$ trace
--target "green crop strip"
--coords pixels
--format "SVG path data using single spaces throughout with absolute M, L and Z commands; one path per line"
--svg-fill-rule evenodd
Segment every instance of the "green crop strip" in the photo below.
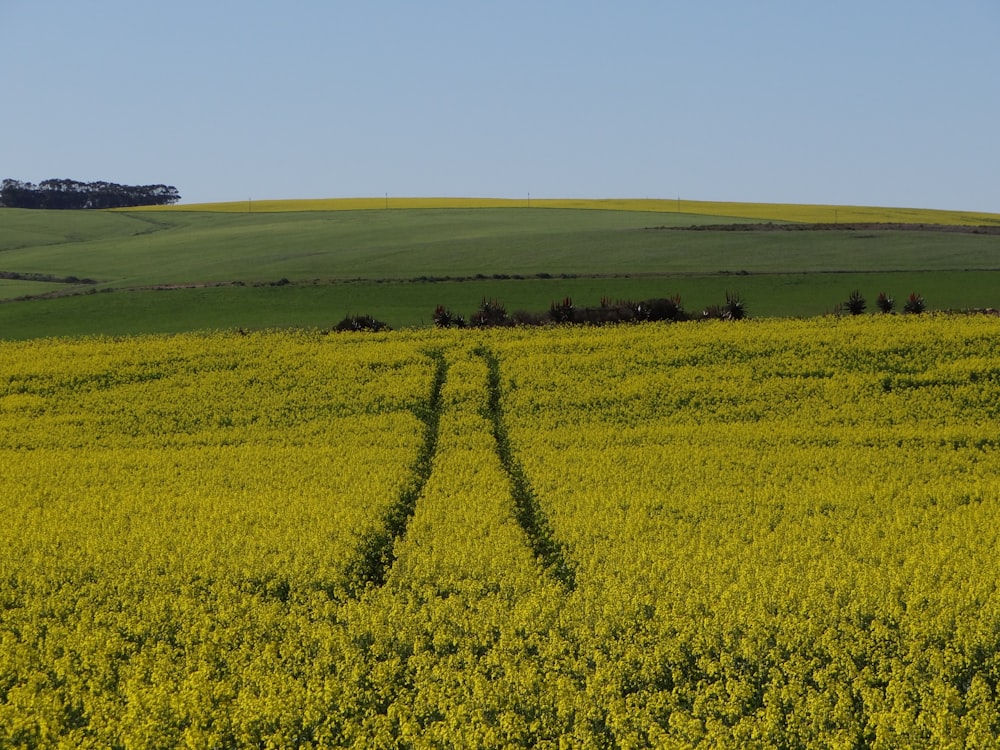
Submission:
M 539 503 L 522 466 L 515 456 L 504 420 L 501 399 L 502 390 L 499 361 L 493 352 L 484 347 L 477 347 L 475 353 L 484 359 L 488 369 L 488 401 L 486 417 L 491 423 L 498 457 L 510 480 L 516 519 L 526 534 L 532 551 L 548 571 L 569 590 L 575 590 L 575 570 L 567 558 L 563 545 L 555 538 L 547 518 Z

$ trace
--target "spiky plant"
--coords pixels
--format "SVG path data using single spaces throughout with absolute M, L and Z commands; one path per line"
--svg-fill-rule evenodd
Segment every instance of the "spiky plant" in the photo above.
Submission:
M 568 296 L 559 302 L 553 301 L 550 307 L 549 314 L 551 320 L 556 323 L 569 323 L 573 322 L 574 316 L 574 306 L 571 298 Z
M 746 316 L 746 306 L 739 293 L 732 293 L 726 292 L 726 303 L 722 307 L 722 317 L 726 320 L 743 320 Z
M 881 312 L 885 314 L 889 314 L 894 310 L 895 304 L 895 300 L 884 292 L 880 292 L 877 299 L 877 305 Z
M 701 320 L 722 320 L 724 317 L 724 311 L 722 305 L 714 304 L 704 308 L 701 315 Z
M 846 308 L 851 315 L 859 315 L 863 313 L 867 306 L 865 298 L 862 295 L 859 290 L 853 290 L 845 304 Z
M 480 327 L 492 327 L 506 325 L 510 322 L 505 306 L 499 300 L 483 298 L 478 311 L 473 315 L 472 320 L 473 325 Z
M 912 314 L 921 314 L 926 308 L 925 302 L 922 296 L 912 291 L 904 306 L 904 312 Z
M 432 315 L 432 319 L 436 327 L 442 328 L 457 327 L 465 327 L 465 319 L 460 315 L 454 313 L 442 305 L 438 305 Z

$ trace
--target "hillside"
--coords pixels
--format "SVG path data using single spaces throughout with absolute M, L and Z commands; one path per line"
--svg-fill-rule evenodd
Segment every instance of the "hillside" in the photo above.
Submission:
M 1000 238 L 996 235 L 871 226 L 864 222 L 1000 225 L 1000 215 L 901 209 L 650 201 L 505 201 L 478 199 L 390 199 L 382 199 L 233 203 L 108 212 L 0 210 L 0 299 L 35 298 L 0 306 L 0 337 L 22 338 L 43 335 L 189 330 L 198 328 L 330 325 L 348 313 L 371 313 L 396 327 L 426 324 L 437 303 L 467 311 L 485 296 L 502 298 L 510 308 L 542 309 L 567 295 L 591 305 L 603 296 L 635 298 L 681 294 L 690 310 L 716 301 L 732 288 L 742 292 L 754 315 L 814 315 L 828 312 L 857 287 L 872 299 L 884 289 L 900 298 L 917 288 L 936 309 L 999 306 Z M 793 232 L 736 232 L 731 225 L 776 221 L 822 221 L 826 225 Z M 660 230 L 693 226 L 710 227 L 697 232 Z

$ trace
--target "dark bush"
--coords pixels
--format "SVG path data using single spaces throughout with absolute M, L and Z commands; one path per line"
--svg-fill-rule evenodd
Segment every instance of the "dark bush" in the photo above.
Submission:
M 552 302 L 550 306 L 549 317 L 553 322 L 559 324 L 572 323 L 574 320 L 574 306 L 571 298 L 567 296 L 560 302 Z
M 543 325 L 550 321 L 546 315 L 523 310 L 517 310 L 512 313 L 510 317 L 513 324 L 519 326 L 538 326 Z
M 926 308 L 925 302 L 922 296 L 912 291 L 904 306 L 904 312 L 912 314 L 921 314 Z
M 723 306 L 717 304 L 713 304 L 704 308 L 701 315 L 701 320 L 722 320 L 724 316 Z
M 442 305 L 438 305 L 432 315 L 432 319 L 436 327 L 443 328 L 455 327 L 464 328 L 466 324 L 464 317 L 449 310 Z
M 851 315 L 860 315 L 866 310 L 866 301 L 858 289 L 851 292 L 851 293 L 847 301 L 844 305 Z
M 678 321 L 686 319 L 679 294 L 671 298 L 657 298 L 638 303 L 636 311 L 636 316 L 641 319 L 651 321 Z
M 895 302 L 894 298 L 890 297 L 884 292 L 880 292 L 877 299 L 877 305 L 881 312 L 885 314 L 891 313 L 894 310 Z
M 508 317 L 505 306 L 499 300 L 483 298 L 478 311 L 472 317 L 471 321 L 473 326 L 482 327 L 492 327 L 510 325 L 512 321 Z
M 713 304 L 703 309 L 700 319 L 705 320 L 717 319 L 720 320 L 743 320 L 746 316 L 746 307 L 745 303 L 739 294 L 727 292 L 725 304 Z
M 333 330 L 338 332 L 361 331 L 375 332 L 391 330 L 387 324 L 372 317 L 367 315 L 347 316 L 335 326 Z
M 640 315 L 641 307 L 644 311 L 643 303 L 638 303 L 631 300 L 618 300 L 612 303 L 610 298 L 605 296 L 601 300 L 600 308 L 607 322 L 635 322 L 646 319 Z
M 593 325 L 603 325 L 609 323 L 617 322 L 616 309 L 609 307 L 601 306 L 596 308 L 577 308 L 574 312 L 572 319 L 566 321 L 572 323 L 579 323 Z
M 746 306 L 739 293 L 732 293 L 726 292 L 726 302 L 723 308 L 723 318 L 726 320 L 743 320 L 746 316 Z

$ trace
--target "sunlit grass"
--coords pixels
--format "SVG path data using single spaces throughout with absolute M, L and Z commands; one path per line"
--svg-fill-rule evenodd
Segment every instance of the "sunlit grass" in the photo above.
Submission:
M 257 200 L 148 207 L 130 210 L 229 212 L 270 212 L 333 211 L 428 208 L 547 208 L 632 211 L 674 213 L 812 223 L 819 222 L 832 223 L 880 222 L 958 225 L 1000 225 L 1000 213 L 991 213 L 930 209 L 826 205 L 725 202 L 666 199 L 574 199 L 432 198 L 388 197 L 285 200 Z

